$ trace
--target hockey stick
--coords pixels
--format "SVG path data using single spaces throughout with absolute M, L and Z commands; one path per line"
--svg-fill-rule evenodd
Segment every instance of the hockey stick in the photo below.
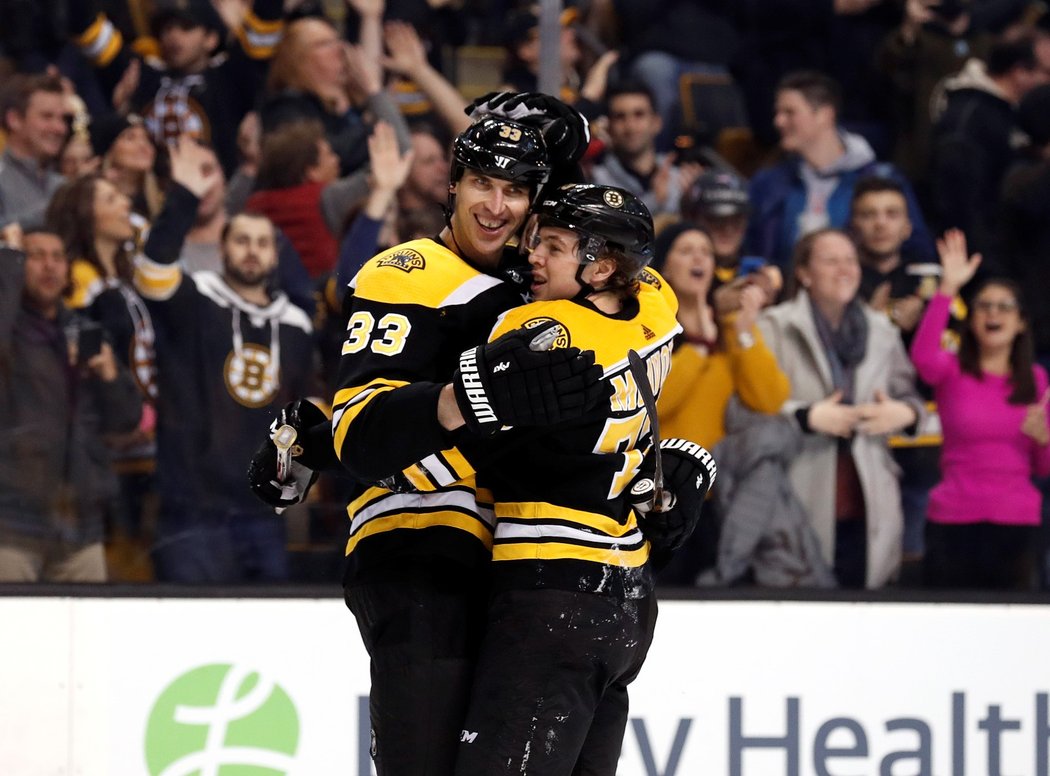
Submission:
M 653 498 L 653 508 L 657 511 L 661 511 L 663 504 L 663 482 L 662 459 L 660 451 L 660 439 L 655 396 L 653 392 L 645 365 L 638 353 L 634 349 L 629 349 L 627 355 L 629 368 L 646 411 L 649 417 L 652 440 L 652 444 L 655 451 L 655 466 L 653 480 L 653 484 L 655 491 Z

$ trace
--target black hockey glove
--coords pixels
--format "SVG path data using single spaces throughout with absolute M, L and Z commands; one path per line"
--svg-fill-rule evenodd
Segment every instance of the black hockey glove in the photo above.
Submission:
M 318 477 L 317 469 L 323 468 L 328 455 L 327 450 L 311 450 L 318 442 L 311 443 L 309 431 L 315 427 L 327 424 L 328 419 L 322 410 L 305 399 L 297 399 L 284 407 L 270 426 L 269 435 L 252 456 L 248 469 L 248 480 L 253 493 L 262 501 L 282 512 L 284 508 L 302 502 Z
M 456 400 L 470 432 L 484 436 L 491 435 L 505 426 L 545 426 L 580 417 L 611 397 L 612 385 L 602 379 L 603 369 L 595 364 L 594 353 L 571 347 L 550 349 L 562 326 L 553 320 L 532 328 L 514 330 L 485 345 L 469 349 L 460 355 L 459 367 L 451 378 Z
M 590 141 L 589 125 L 586 118 L 572 107 L 552 96 L 536 92 L 491 92 L 477 99 L 466 108 L 467 115 L 475 121 L 489 114 L 539 128 L 543 135 L 552 164 L 574 163 L 580 160 L 586 151 Z
M 659 453 L 662 457 L 664 491 L 660 511 L 652 508 L 655 491 L 653 480 L 656 450 L 651 449 L 642 464 L 641 471 L 629 488 L 629 497 L 639 514 L 640 529 L 652 546 L 653 552 L 666 553 L 676 550 L 689 538 L 699 520 L 705 499 L 717 473 L 715 461 L 708 451 L 698 444 L 680 438 L 669 438 L 661 441 Z

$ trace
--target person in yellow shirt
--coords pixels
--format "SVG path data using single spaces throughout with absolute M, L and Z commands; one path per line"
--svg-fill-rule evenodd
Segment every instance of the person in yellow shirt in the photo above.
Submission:
M 711 450 L 725 435 L 725 411 L 734 395 L 750 410 L 775 415 L 790 393 L 790 384 L 755 324 L 760 310 L 771 301 L 775 291 L 767 276 L 759 273 L 720 287 L 718 303 L 714 299 L 715 260 L 713 243 L 705 229 L 685 222 L 665 227 L 656 240 L 653 268 L 659 271 L 679 298 L 678 320 L 683 329 L 672 354 L 672 366 L 657 406 L 662 436 L 688 438 Z M 718 516 L 709 508 L 689 543 L 658 576 L 659 584 L 692 584 L 698 572 L 714 563 L 718 534 Z

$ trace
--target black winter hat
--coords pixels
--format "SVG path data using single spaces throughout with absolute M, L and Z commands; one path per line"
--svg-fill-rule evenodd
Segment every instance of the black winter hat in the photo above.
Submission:
M 666 225 L 656 236 L 654 247 L 654 257 L 650 264 L 651 268 L 661 273 L 670 249 L 679 236 L 685 232 L 692 230 L 699 231 L 706 235 L 707 231 L 695 223 L 687 221 L 680 221 Z
M 142 125 L 143 121 L 141 117 L 135 114 L 121 115 L 114 112 L 93 117 L 88 128 L 89 138 L 94 154 L 98 156 L 105 156 L 122 132 L 131 127 Z
M 150 18 L 151 31 L 154 36 L 159 38 L 161 32 L 170 21 L 177 20 L 195 26 L 203 27 L 209 31 L 215 31 L 221 39 L 227 34 L 227 28 L 221 17 L 215 9 L 210 0 L 166 0 L 157 4 L 155 11 Z

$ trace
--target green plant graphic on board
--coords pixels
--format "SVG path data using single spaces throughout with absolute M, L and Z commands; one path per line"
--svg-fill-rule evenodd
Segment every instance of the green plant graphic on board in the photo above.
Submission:
M 238 665 L 212 664 L 195 668 L 181 675 L 165 688 L 155 703 L 149 717 L 145 740 L 145 757 L 150 776 L 283 776 L 290 771 L 299 738 L 299 720 L 293 701 L 282 688 L 253 671 Z

